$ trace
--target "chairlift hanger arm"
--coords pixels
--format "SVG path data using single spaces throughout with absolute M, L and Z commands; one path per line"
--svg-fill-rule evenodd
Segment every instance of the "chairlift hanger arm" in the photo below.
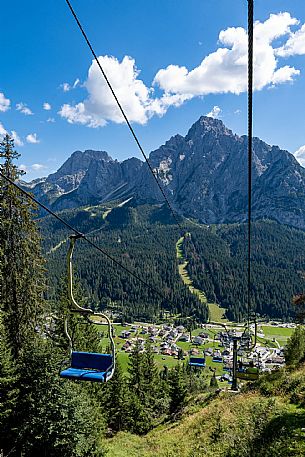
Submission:
M 112 325 L 110 320 L 108 316 L 100 312 L 95 312 L 91 309 L 85 308 L 80 306 L 76 301 L 73 294 L 73 267 L 72 263 L 75 244 L 77 239 L 82 238 L 82 234 L 70 235 L 70 244 L 67 255 L 68 286 L 69 297 L 72 307 L 71 311 L 81 314 L 90 324 L 101 325 L 105 325 L 100 321 L 96 321 L 92 319 L 92 316 L 100 317 L 100 318 L 105 320 L 108 327 L 108 332 L 110 341 L 112 358 L 112 363 L 108 369 L 106 370 L 104 376 L 105 380 L 110 380 L 114 373 L 115 367 L 115 345 L 113 337 Z M 71 337 L 68 332 L 68 322 L 66 318 L 65 323 L 65 332 L 68 338 L 69 344 L 70 353 L 72 353 L 72 341 Z
M 68 281 L 68 288 L 69 298 L 72 305 L 75 311 L 86 314 L 93 314 L 93 310 L 86 308 L 80 306 L 76 301 L 73 294 L 73 267 L 72 263 L 74 247 L 75 247 L 76 240 L 82 237 L 82 235 L 78 234 L 74 235 L 70 235 L 70 244 L 67 257 L 67 261 Z

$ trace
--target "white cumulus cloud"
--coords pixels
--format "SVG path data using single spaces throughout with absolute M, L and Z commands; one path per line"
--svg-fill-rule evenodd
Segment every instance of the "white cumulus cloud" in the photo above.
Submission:
M 21 103 L 16 104 L 16 109 L 22 113 L 26 115 L 33 115 L 33 113 L 29 107 L 24 103 L 20 102 Z
M 20 169 L 25 172 L 28 173 L 39 171 L 45 169 L 49 168 L 48 167 L 42 164 L 38 163 L 35 163 L 31 165 L 21 164 L 19 165 L 19 169 Z
M 47 111 L 51 110 L 51 107 L 50 103 L 46 102 L 44 102 L 43 105 L 43 109 Z
M 26 141 L 29 143 L 33 144 L 37 144 L 41 141 L 38 138 L 36 133 L 32 133 L 34 134 L 28 134 L 26 137 Z
M 112 56 L 102 56 L 98 58 L 129 120 L 143 125 L 154 115 L 163 116 L 170 106 L 179 106 L 186 101 L 199 96 L 224 93 L 239 94 L 247 90 L 247 64 L 248 42 L 247 31 L 241 27 L 230 27 L 219 32 L 219 46 L 215 51 L 205 56 L 199 65 L 193 69 L 171 64 L 157 72 L 150 86 L 146 86 L 139 76 L 140 73 L 133 58 L 126 55 L 121 61 Z M 287 64 L 281 65 L 281 58 L 298 53 L 305 54 L 304 38 L 305 34 L 305 26 L 300 26 L 299 21 L 286 12 L 271 15 L 264 22 L 256 21 L 254 27 L 254 89 L 259 90 L 291 82 L 300 74 L 299 70 Z M 89 69 L 87 79 L 82 86 L 88 93 L 86 98 L 73 104 L 65 103 L 58 113 L 70 123 L 77 123 L 93 127 L 103 126 L 109 121 L 119 123 L 123 122 L 123 118 L 107 85 L 95 61 L 93 61 Z M 79 84 L 78 78 L 72 86 L 65 82 L 62 88 L 67 91 Z M 284 44 L 278 49 L 278 38 Z M 160 96 L 156 96 L 156 87 L 161 92 Z M 291 27 L 299 27 L 293 34 Z
M 301 28 L 294 33 L 290 33 L 289 39 L 287 41 L 284 45 L 276 50 L 276 54 L 279 56 L 284 57 L 288 57 L 294 55 L 304 55 L 305 53 L 305 24 L 303 24 Z
M 300 164 L 304 167 L 305 167 L 305 144 L 298 149 L 298 150 L 293 153 L 295 154 L 293 154 Z
M 159 70 L 154 81 L 160 88 L 169 93 L 187 93 L 195 96 L 220 93 L 228 93 L 239 94 L 247 90 L 247 31 L 241 27 L 231 27 L 219 33 L 219 41 L 222 46 L 204 58 L 198 67 L 190 70 L 183 66 L 171 65 L 164 69 Z M 260 90 L 269 85 L 273 85 L 291 81 L 293 77 L 299 74 L 299 70 L 289 66 L 279 67 L 279 63 L 276 57 L 277 49 L 272 46 L 274 40 L 290 33 L 290 27 L 298 23 L 297 19 L 293 18 L 287 13 L 272 14 L 264 23 L 257 21 L 254 26 L 254 89 Z
M 4 127 L 2 123 L 0 121 L 0 136 L 4 136 L 7 132 L 7 131 Z
M 100 56 L 99 61 L 112 85 L 117 96 L 130 121 L 145 124 L 149 118 L 155 114 L 162 115 L 170 105 L 179 105 L 187 98 L 186 96 L 167 94 L 158 99 L 153 97 L 153 89 L 147 88 L 143 81 L 138 78 L 139 72 L 136 67 L 134 59 L 126 55 L 120 63 L 115 57 L 104 56 Z M 112 121 L 118 123 L 124 122 L 123 117 L 95 61 L 93 61 L 89 69 L 88 77 L 84 85 L 88 92 L 88 96 L 85 100 L 74 105 L 64 104 L 59 112 L 60 115 L 65 118 L 71 123 L 78 123 L 92 127 L 97 127 L 105 125 L 107 121 Z
M 60 86 L 62 88 L 64 92 L 68 92 L 74 89 L 80 85 L 80 83 L 81 83 L 79 78 L 76 78 L 73 84 L 70 84 L 67 82 L 62 83 Z
M 20 138 L 16 131 L 12 130 L 10 134 L 11 138 L 14 140 L 14 144 L 17 146 L 23 146 L 24 144 L 22 140 Z M 9 133 L 5 128 L 1 122 L 0 123 L 0 137 L 2 137 L 8 133 Z
M 32 169 L 36 171 L 39 170 L 46 168 L 46 166 L 42 164 L 38 163 L 34 163 L 31 167 Z
M 16 131 L 12 130 L 11 133 L 11 135 L 14 141 L 14 144 L 17 146 L 23 146 L 24 144 L 22 140 L 20 138 Z
M 6 98 L 4 94 L 1 91 L 0 94 L 0 112 L 4 112 L 8 110 L 10 107 L 10 100 Z
M 62 84 L 61 85 L 61 86 L 64 92 L 67 92 L 71 90 L 71 87 L 69 83 L 65 82 Z
M 217 118 L 221 112 L 221 111 L 220 107 L 216 105 L 217 106 L 214 106 L 210 112 L 205 115 L 209 117 Z

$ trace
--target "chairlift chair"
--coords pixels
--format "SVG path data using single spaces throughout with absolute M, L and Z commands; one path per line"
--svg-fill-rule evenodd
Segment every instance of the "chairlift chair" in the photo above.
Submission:
M 72 307 L 71 311 L 81 314 L 90 324 L 101 325 L 105 325 L 103 319 L 108 327 L 108 335 L 110 340 L 111 354 L 102 353 L 84 352 L 74 351 L 72 347 L 72 339 L 68 330 L 68 316 L 65 321 L 65 332 L 69 342 L 70 359 L 67 364 L 68 366 L 60 372 L 60 377 L 73 380 L 97 382 L 108 382 L 112 377 L 115 370 L 115 346 L 113 338 L 113 329 L 110 320 L 107 315 L 79 306 L 75 300 L 73 294 L 73 279 L 72 260 L 73 252 L 76 240 L 82 236 L 73 234 L 70 238 L 70 245 L 67 256 L 68 280 L 68 285 L 69 297 Z M 99 318 L 97 320 L 91 319 L 93 317 Z
M 218 363 L 223 363 L 223 358 L 222 356 L 214 355 L 212 361 Z
M 190 357 L 189 360 L 189 365 L 190 367 L 203 368 L 206 366 L 205 358 L 203 357 Z

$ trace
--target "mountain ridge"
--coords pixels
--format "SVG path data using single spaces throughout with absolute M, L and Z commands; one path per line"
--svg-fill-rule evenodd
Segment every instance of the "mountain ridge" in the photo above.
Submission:
M 202 116 L 191 127 L 186 136 L 176 134 L 149 155 L 150 163 L 171 204 L 180 215 L 193 218 L 203 223 L 225 223 L 244 222 L 247 217 L 247 136 L 237 136 L 218 119 Z M 106 151 L 87 150 L 74 152 L 66 162 L 54 173 L 36 183 L 25 184 L 36 196 L 56 210 L 106 202 L 116 199 L 133 197 L 134 202 L 142 203 L 162 203 L 163 198 L 146 164 L 137 158 L 130 158 L 121 162 L 111 158 Z M 305 229 L 305 170 L 289 152 L 268 144 L 258 138 L 253 137 L 253 202 L 252 213 L 254 219 L 269 218 L 285 224 Z

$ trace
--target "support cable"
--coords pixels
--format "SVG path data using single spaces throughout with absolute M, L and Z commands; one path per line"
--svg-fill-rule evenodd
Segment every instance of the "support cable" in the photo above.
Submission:
M 251 235 L 252 211 L 251 213 L 252 201 L 252 146 L 253 124 L 253 27 L 254 29 L 253 23 L 254 9 L 253 0 L 248 0 L 248 244 L 247 267 L 247 302 L 248 324 L 249 329 L 250 327 L 251 299 Z
M 174 218 L 182 233 L 183 229 L 180 223 L 176 213 L 172 207 L 167 196 L 158 179 L 140 142 L 116 94 L 101 64 L 98 59 L 97 55 L 94 50 L 89 39 L 80 22 L 69 0 L 65 0 L 86 42 L 91 52 L 98 67 L 102 74 L 107 85 L 110 90 L 121 113 L 141 153 L 144 158 L 147 165 L 162 195 Z
M 177 211 L 174 210 L 163 188 L 158 179 L 157 175 L 154 171 L 144 150 L 123 108 L 104 69 L 101 64 L 95 51 L 94 50 L 92 45 L 70 1 L 66 0 L 66 2 L 72 15 L 73 16 L 80 31 L 83 36 L 98 67 L 101 72 L 108 87 L 113 96 L 116 103 L 135 141 L 137 146 L 141 153 L 163 197 L 174 219 L 180 230 L 180 236 L 185 236 L 186 231 L 182 226 L 179 220 Z M 196 251 L 194 243 L 191 238 L 191 242 L 195 251 Z
M 17 184 L 10 178 L 6 176 L 0 171 L 0 177 L 1 177 L 17 189 L 27 197 L 48 213 L 59 221 L 64 225 L 70 230 L 80 237 L 86 241 L 93 247 L 103 254 L 117 266 L 124 270 L 127 273 L 132 276 L 160 297 L 168 302 L 171 301 L 157 289 L 149 284 L 136 274 L 122 264 L 100 247 L 92 241 L 85 235 L 76 229 L 57 214 L 55 213 L 45 205 L 35 198 L 32 194 L 28 192 Z

